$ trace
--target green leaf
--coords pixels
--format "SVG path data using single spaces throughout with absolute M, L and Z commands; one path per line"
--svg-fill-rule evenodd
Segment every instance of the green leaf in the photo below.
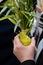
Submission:
M 0 4 L 2 1 L 4 0 L 0 0 Z
M 29 34 L 30 32 L 30 31 L 32 28 L 33 21 L 31 21 L 34 17 L 33 10 L 33 6 L 32 8 L 33 4 L 32 0 L 8 0 L 4 3 L 2 4 L 4 5 L 0 6 L 0 9 L 2 6 L 2 10 L 0 11 L 0 15 L 1 15 L 6 11 L 7 7 L 8 9 L 5 15 L 3 16 L 5 17 L 1 17 L 0 20 L 1 21 L 7 19 L 9 19 L 14 25 L 15 23 L 15 29 L 14 30 L 15 32 L 18 25 L 21 29 L 29 29 Z

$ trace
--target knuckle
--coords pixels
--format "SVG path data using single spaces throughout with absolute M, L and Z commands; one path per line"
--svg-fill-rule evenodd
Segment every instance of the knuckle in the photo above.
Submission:
M 35 45 L 33 45 L 32 47 L 34 50 L 35 46 Z
M 22 47 L 19 45 L 18 44 L 16 48 L 19 49 Z
M 18 44 L 14 49 L 14 51 L 16 51 L 20 49 L 21 48 Z

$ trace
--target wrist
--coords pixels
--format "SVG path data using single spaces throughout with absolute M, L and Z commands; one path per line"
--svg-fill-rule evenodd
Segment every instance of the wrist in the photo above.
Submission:
M 23 59 L 22 57 L 21 63 L 23 63 L 25 61 L 30 60 L 34 61 L 34 58 L 32 57 L 24 57 Z

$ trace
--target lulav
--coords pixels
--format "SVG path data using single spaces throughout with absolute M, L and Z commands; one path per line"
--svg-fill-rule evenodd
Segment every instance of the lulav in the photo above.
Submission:
M 27 35 L 24 32 L 20 32 L 20 39 L 22 41 L 23 45 L 27 46 L 28 44 L 30 44 L 31 41 L 31 39 L 27 36 L 28 35 L 29 35 L 33 25 L 34 19 L 33 19 L 33 7 L 32 6 L 33 5 L 32 2 L 31 2 L 32 0 L 8 0 L 4 3 L 4 5 L 3 5 L 3 12 L 2 13 L 0 12 L 1 15 L 8 8 L 8 10 L 5 16 L 4 16 L 4 18 L 2 17 L 2 18 L 0 18 L 0 21 L 6 19 L 6 18 L 9 19 L 13 24 L 17 24 L 15 25 L 14 33 L 16 30 L 18 25 L 21 28 L 21 30 L 25 30 L 28 29 Z M 24 37 L 22 35 L 25 34 Z M 9 15 L 9 13 L 11 14 Z M 23 38 L 21 38 L 22 36 Z M 7 7 L 5 8 L 5 7 Z M 24 38 L 24 40 L 23 39 Z M 25 41 L 26 40 L 26 41 Z M 25 42 L 24 41 L 25 41 Z

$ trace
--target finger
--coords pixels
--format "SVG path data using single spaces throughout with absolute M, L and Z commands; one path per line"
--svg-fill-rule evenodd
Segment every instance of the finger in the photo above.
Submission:
M 19 35 L 19 33 L 15 38 L 15 42 L 17 46 L 21 46 L 22 47 L 23 46 L 21 42 L 20 43 Z
M 13 43 L 14 45 L 15 43 L 14 42 L 17 41 L 17 36 L 18 36 L 20 35 L 16 35 L 14 38 Z
M 35 46 L 35 40 L 34 36 L 31 40 L 31 45 L 34 46 Z
M 15 38 L 14 36 L 13 45 L 14 43 L 13 52 L 16 52 L 20 47 L 21 46 L 17 44 L 19 43 L 17 36 L 18 38 L 18 34 Z
M 37 53 L 37 48 L 35 46 L 35 50 Z

